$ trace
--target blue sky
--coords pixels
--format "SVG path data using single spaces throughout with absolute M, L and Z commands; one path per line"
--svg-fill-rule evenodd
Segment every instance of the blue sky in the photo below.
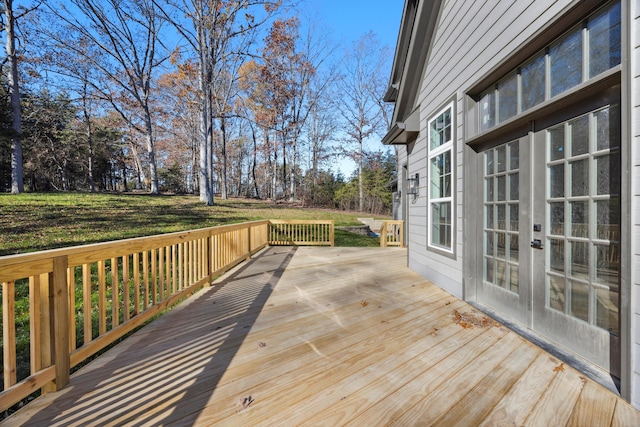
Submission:
M 371 31 L 375 33 L 382 44 L 388 46 L 392 56 L 394 55 L 405 0 L 303 0 L 300 4 L 301 14 L 317 18 L 331 32 L 330 36 L 332 40 L 340 43 L 342 48 L 348 48 L 363 35 Z M 341 171 L 347 179 L 356 167 L 355 163 L 348 159 L 344 159 L 334 165 L 334 172 Z M 366 148 L 370 150 L 385 149 L 377 137 L 366 142 Z
M 404 0 L 303 0 L 301 7 L 309 11 L 318 15 L 334 31 L 333 38 L 346 42 L 353 42 L 369 31 L 376 33 L 382 43 L 388 45 L 393 51 L 396 43 L 404 4 Z

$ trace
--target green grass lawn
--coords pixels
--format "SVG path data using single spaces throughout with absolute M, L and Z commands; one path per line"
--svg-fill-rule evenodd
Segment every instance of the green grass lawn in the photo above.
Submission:
M 372 217 L 367 214 L 330 210 L 294 207 L 290 204 L 243 199 L 215 200 L 215 206 L 210 207 L 201 203 L 196 195 L 173 195 L 153 196 L 138 194 L 28 193 L 19 195 L 0 194 L 0 256 L 93 243 L 159 234 L 264 219 L 333 219 L 336 226 L 360 224 L 358 217 Z M 336 230 L 335 239 L 336 246 L 379 246 L 378 239 Z

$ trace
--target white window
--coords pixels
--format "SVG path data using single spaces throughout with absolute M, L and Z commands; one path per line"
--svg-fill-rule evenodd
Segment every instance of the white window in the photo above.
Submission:
M 454 216 L 453 209 L 453 185 L 454 181 L 453 152 L 453 132 L 454 126 L 453 119 L 454 111 L 452 102 L 432 118 L 428 124 L 428 175 L 429 179 L 428 190 L 429 228 L 428 245 L 433 248 L 453 253 L 453 220 Z

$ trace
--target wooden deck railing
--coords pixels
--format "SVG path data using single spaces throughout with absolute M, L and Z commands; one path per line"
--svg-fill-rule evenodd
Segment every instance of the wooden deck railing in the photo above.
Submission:
M 72 368 L 158 314 L 163 310 L 203 286 L 210 284 L 215 276 L 223 273 L 268 245 L 334 245 L 334 221 L 295 221 L 265 220 L 225 226 L 4 257 L 0 257 L 0 282 L 2 286 L 2 328 L 3 388 L 0 394 L 0 411 L 5 410 L 40 388 L 43 392 L 59 390 L 68 384 Z M 29 362 L 16 356 L 29 353 Z
M 269 220 L 269 245 L 321 245 L 334 246 L 334 220 Z
M 4 257 L 0 257 L 0 282 L 2 286 L 2 320 L 3 390 L 0 394 L 0 410 L 5 410 L 40 388 L 43 392 L 59 390 L 69 383 L 70 369 L 202 286 L 210 284 L 214 278 L 268 245 L 269 222 L 265 220 L 197 230 Z M 29 361 L 23 356 L 19 367 L 17 354 L 29 354 Z
M 404 221 L 398 220 L 388 220 L 383 222 L 381 227 L 380 234 L 380 247 L 395 246 L 404 247 Z

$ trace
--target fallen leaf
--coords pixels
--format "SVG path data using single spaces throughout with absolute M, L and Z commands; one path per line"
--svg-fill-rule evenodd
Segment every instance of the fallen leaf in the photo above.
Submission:
M 553 370 L 555 372 L 563 372 L 565 371 L 564 367 L 564 363 L 560 363 L 560 364 L 556 366 Z
M 238 412 L 239 412 L 245 409 L 251 405 L 254 401 L 254 400 L 251 395 L 237 400 L 236 406 L 238 407 Z

